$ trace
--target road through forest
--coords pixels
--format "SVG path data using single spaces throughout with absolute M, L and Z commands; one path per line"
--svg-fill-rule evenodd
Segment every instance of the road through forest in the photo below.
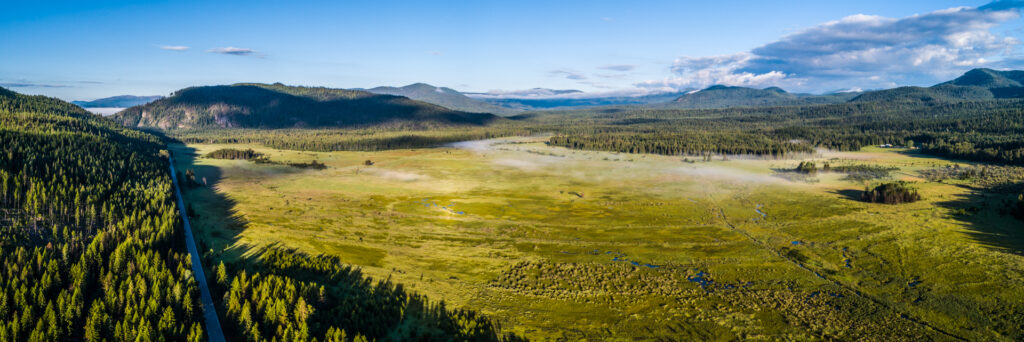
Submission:
M 207 279 L 205 275 L 189 221 L 186 209 L 177 179 L 173 158 L 169 156 L 170 171 L 178 206 L 183 222 L 187 249 L 191 257 L 192 268 L 201 291 L 202 305 L 202 310 L 205 320 L 208 340 L 212 342 L 223 342 L 225 340 L 207 283 Z

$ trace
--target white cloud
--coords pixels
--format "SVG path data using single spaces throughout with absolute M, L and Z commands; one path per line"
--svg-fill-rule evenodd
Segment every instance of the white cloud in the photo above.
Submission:
M 754 57 L 750 52 L 732 55 L 694 58 L 682 57 L 676 60 L 672 67 L 672 71 L 678 75 L 659 81 L 648 81 L 637 84 L 643 87 L 668 87 L 677 89 L 690 88 L 704 88 L 712 85 L 721 84 L 737 86 L 748 86 L 752 87 L 773 85 L 786 78 L 786 74 L 777 70 L 773 70 L 762 73 L 755 73 L 741 70 Z
M 176 51 L 185 51 L 189 49 L 191 47 L 186 46 L 174 45 L 164 45 L 159 47 L 159 48 L 163 50 Z
M 1014 52 L 1021 43 L 1018 39 L 993 33 L 992 29 L 1001 23 L 1021 17 L 1019 11 L 1024 1 L 995 1 L 979 8 L 958 7 L 902 18 L 857 14 L 811 27 L 749 51 L 731 55 L 707 57 L 679 57 L 671 68 L 674 75 L 665 79 L 638 83 L 642 87 L 671 87 L 675 88 L 702 87 L 719 84 L 756 87 L 774 85 L 801 90 L 818 90 L 848 87 L 874 88 L 891 84 L 922 84 L 949 79 L 971 68 L 994 66 L 1006 66 L 1004 61 L 1020 60 Z
M 492 90 L 485 93 L 462 93 L 472 98 L 485 99 L 531 99 L 536 100 L 545 99 L 584 99 L 610 97 L 632 97 L 658 94 L 677 91 L 675 89 L 666 87 L 661 88 L 653 87 L 648 87 L 644 88 L 634 88 L 605 91 L 588 92 L 584 92 L 577 90 L 557 90 L 542 88 L 537 88 L 521 90 Z M 604 86 L 599 84 L 596 86 Z

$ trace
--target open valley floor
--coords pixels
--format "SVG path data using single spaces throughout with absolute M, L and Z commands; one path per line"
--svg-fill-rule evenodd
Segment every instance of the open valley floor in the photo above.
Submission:
M 998 212 L 1010 195 L 984 191 L 965 182 L 926 179 L 929 171 L 972 166 L 923 155 L 912 149 L 866 148 L 859 152 L 818 152 L 787 159 L 715 157 L 703 162 L 680 157 L 572 150 L 546 145 L 547 137 L 471 141 L 434 148 L 365 152 L 309 152 L 271 149 L 257 145 L 198 144 L 170 145 L 179 169 L 194 170 L 199 185 L 185 194 L 205 258 L 233 263 L 257 260 L 266 250 L 285 249 L 308 255 L 329 254 L 377 279 L 388 279 L 453 307 L 474 309 L 495 319 L 502 328 L 531 339 L 668 340 L 796 339 L 973 340 L 1018 340 L 1023 338 L 1024 292 L 1024 243 L 1011 233 L 1020 223 Z M 923 201 L 901 205 L 864 203 L 857 196 L 869 181 L 841 172 L 820 172 L 810 175 L 789 172 L 804 160 L 836 168 L 867 164 L 889 170 L 882 178 L 917 182 Z M 253 149 L 275 163 L 205 158 L 205 154 L 222 148 Z M 323 170 L 288 166 L 315 161 L 326 166 Z

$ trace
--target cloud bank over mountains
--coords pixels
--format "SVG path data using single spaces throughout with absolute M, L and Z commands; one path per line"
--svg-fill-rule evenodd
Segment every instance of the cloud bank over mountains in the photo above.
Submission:
M 1013 37 L 994 33 L 992 29 L 1002 23 L 1020 18 L 1020 10 L 1024 5 L 1024 1 L 1016 0 L 1011 1 L 1001 0 L 978 7 L 958 7 L 902 18 L 896 18 L 859 14 L 811 27 L 749 51 L 723 56 L 697 57 L 684 56 L 676 59 L 670 69 L 673 75 L 664 79 L 635 83 L 637 87 L 653 89 L 673 89 L 702 88 L 717 84 L 756 87 L 777 86 L 802 91 L 821 91 L 848 87 L 877 88 L 908 84 L 921 84 L 946 79 L 975 67 L 1018 68 L 1024 65 L 1019 48 L 1021 41 Z

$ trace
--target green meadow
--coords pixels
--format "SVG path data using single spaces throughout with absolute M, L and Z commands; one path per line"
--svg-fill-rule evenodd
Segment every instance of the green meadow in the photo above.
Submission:
M 466 142 L 445 147 L 367 152 L 310 152 L 272 149 L 259 145 L 206 144 L 170 145 L 179 170 L 193 169 L 202 186 L 185 192 L 199 243 L 208 259 L 244 263 L 273 248 L 336 256 L 376 279 L 388 279 L 453 307 L 474 309 L 494 319 L 504 329 L 534 340 L 820 340 L 1024 340 L 1024 243 L 1018 239 L 1024 224 L 999 212 L 1001 202 L 1017 195 L 990 192 L 960 181 L 928 181 L 921 172 L 967 164 L 930 157 L 912 150 L 867 148 L 860 152 L 821 152 L 784 160 L 731 157 L 700 161 L 668 156 L 584 151 L 550 147 L 539 137 Z M 905 180 L 918 189 L 924 200 L 899 206 L 859 202 L 860 192 L 868 185 L 885 180 Z M 875 180 L 852 179 L 843 173 L 791 174 L 801 160 L 833 166 L 870 165 L 895 169 L 886 178 Z M 220 148 L 253 149 L 280 163 L 324 163 L 325 170 L 200 157 Z

